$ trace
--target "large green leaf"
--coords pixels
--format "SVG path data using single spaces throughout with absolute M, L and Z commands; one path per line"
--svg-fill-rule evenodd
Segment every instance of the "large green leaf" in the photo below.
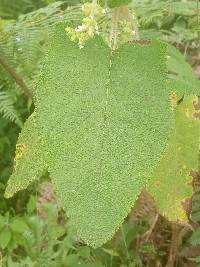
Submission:
M 130 44 L 125 45 L 120 49 L 111 53 L 110 49 L 99 39 L 89 41 L 85 48 L 80 50 L 76 44 L 69 41 L 67 37 L 63 37 L 63 27 L 57 29 L 44 63 L 41 78 L 38 85 L 36 107 L 38 128 L 43 138 L 47 141 L 51 159 L 50 173 L 58 194 L 68 214 L 83 240 L 93 246 L 99 246 L 111 237 L 127 215 L 158 162 L 167 142 L 172 125 L 172 111 L 170 107 L 170 94 L 166 81 L 167 77 L 166 68 L 166 44 L 155 42 L 147 46 L 134 46 Z
M 31 117 L 28 121 L 19 140 L 21 145 L 20 156 L 17 160 L 16 172 L 11 176 L 6 193 L 10 197 L 14 192 L 27 186 L 33 178 L 38 177 L 47 166 L 46 159 L 46 149 L 48 153 L 48 162 L 50 174 L 58 195 L 82 239 L 87 243 L 95 247 L 101 245 L 111 237 L 124 220 L 141 191 L 153 174 L 166 147 L 169 138 L 174 126 L 174 102 L 170 100 L 172 92 L 175 97 L 184 93 L 184 87 L 175 86 L 174 80 L 168 80 L 166 58 L 167 60 L 167 45 L 156 41 L 144 46 L 127 44 L 115 51 L 111 51 L 99 37 L 89 41 L 84 49 L 80 49 L 64 35 L 64 27 L 58 26 L 49 46 L 48 52 L 44 61 L 36 92 L 36 117 L 37 127 Z
M 178 92 L 180 96 L 184 94 L 189 95 L 195 94 L 200 95 L 200 81 L 194 76 L 193 71 L 191 67 L 186 61 L 184 57 L 176 48 L 171 45 L 168 45 L 167 52 L 167 66 L 169 78 L 169 85 L 172 91 L 177 92 Z
M 195 97 L 188 97 L 176 108 L 175 115 L 175 127 L 168 146 L 158 168 L 155 173 L 155 177 L 148 183 L 148 189 L 156 201 L 161 213 L 173 221 L 180 220 L 187 220 L 186 212 L 183 207 L 183 204 L 186 199 L 192 196 L 192 177 L 190 176 L 193 171 L 198 169 L 198 156 L 200 136 L 200 121 L 195 116 L 195 109 L 194 107 Z
M 44 145 L 38 133 L 35 122 L 35 114 L 32 114 L 25 123 L 24 127 L 19 137 L 18 142 L 16 149 L 15 164 L 14 171 L 8 182 L 7 187 L 5 193 L 5 197 L 9 198 L 13 196 L 17 192 L 22 189 L 26 189 L 30 183 L 34 180 L 39 178 L 46 169 L 47 171 L 47 165 L 45 152 Z

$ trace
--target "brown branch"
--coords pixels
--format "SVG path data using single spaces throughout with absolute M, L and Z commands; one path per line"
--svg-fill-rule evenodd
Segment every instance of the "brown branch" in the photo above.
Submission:
M 177 257 L 178 249 L 178 244 L 179 246 L 178 239 L 179 233 L 178 229 L 178 225 L 176 223 L 172 223 L 172 234 L 171 245 L 168 257 L 168 259 L 167 263 L 165 267 L 171 267 L 175 266 Z
M 30 97 L 33 101 L 33 96 L 31 91 L 27 86 L 24 81 L 15 70 L 12 66 L 10 66 L 2 56 L 1 54 L 0 57 L 0 63 L 3 67 L 10 75 L 15 81 L 22 90 L 24 94 L 28 97 Z
M 155 217 L 150 225 L 150 227 L 148 231 L 144 233 L 146 234 L 143 235 L 144 238 L 145 236 L 144 241 L 145 242 L 147 242 L 149 239 L 158 221 L 159 215 L 159 213 L 156 213 Z

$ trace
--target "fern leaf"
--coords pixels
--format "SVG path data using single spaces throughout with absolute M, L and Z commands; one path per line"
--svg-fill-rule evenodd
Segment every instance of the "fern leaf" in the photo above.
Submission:
M 22 127 L 23 124 L 19 114 L 18 115 L 18 111 L 15 109 L 13 100 L 11 96 L 8 93 L 4 92 L 0 92 L 0 114 L 2 114 L 4 118 L 5 118 L 13 122 L 14 122 L 21 127 Z
M 18 142 L 16 146 L 15 167 L 14 173 L 13 173 L 8 182 L 7 187 L 5 193 L 5 197 L 9 198 L 13 196 L 17 192 L 22 189 L 26 189 L 31 182 L 39 178 L 47 168 L 47 164 L 46 159 L 44 145 L 39 136 L 35 123 L 34 114 L 32 114 L 25 123 L 22 131 L 19 137 Z
M 177 108 L 175 112 L 175 127 L 168 146 L 158 168 L 155 173 L 155 177 L 148 183 L 148 189 L 156 201 L 161 213 L 171 220 L 175 221 L 180 220 L 187 221 L 187 217 L 182 205 L 184 201 L 192 196 L 192 182 L 191 171 L 198 169 L 198 154 L 200 134 L 200 121 L 194 117 L 195 110 L 194 105 L 195 97 L 189 97 L 182 102 Z

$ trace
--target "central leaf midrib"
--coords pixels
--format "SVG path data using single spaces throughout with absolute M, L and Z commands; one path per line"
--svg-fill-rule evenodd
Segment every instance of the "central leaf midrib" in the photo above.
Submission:
M 103 115 L 103 130 L 101 142 L 100 161 L 100 168 L 101 178 L 103 174 L 102 169 L 104 156 L 103 156 L 105 141 L 105 137 L 106 131 L 108 124 L 107 126 L 108 114 L 109 98 L 110 90 L 109 92 L 109 88 L 111 85 L 111 73 L 112 63 L 113 51 L 114 50 L 110 49 L 109 63 L 108 74 L 108 78 L 106 83 L 105 84 L 106 89 L 105 91 L 106 95 L 105 100 L 106 98 L 105 105 Z

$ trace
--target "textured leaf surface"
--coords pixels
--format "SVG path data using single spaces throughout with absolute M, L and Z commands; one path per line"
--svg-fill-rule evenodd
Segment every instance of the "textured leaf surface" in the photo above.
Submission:
M 7 187 L 5 193 L 5 197 L 11 197 L 17 192 L 22 189 L 26 189 L 33 180 L 38 179 L 47 168 L 47 164 L 45 161 L 46 159 L 44 151 L 44 145 L 39 136 L 36 126 L 35 121 L 34 114 L 32 114 L 27 120 L 21 133 L 19 136 L 18 143 L 16 146 L 15 167 L 14 171 L 8 182 Z
M 148 189 L 156 201 L 161 213 L 171 220 L 187 220 L 187 217 L 183 208 L 182 204 L 186 198 L 192 197 L 192 178 L 190 175 L 192 170 L 197 170 L 198 166 L 198 155 L 200 136 L 200 122 L 194 115 L 195 111 L 194 106 L 195 97 L 187 97 L 177 108 L 175 112 L 175 127 L 173 135 L 172 135 L 168 146 L 157 170 L 155 174 L 155 178 L 151 180 L 148 185 Z
M 44 64 L 41 79 L 38 85 L 36 107 L 38 128 L 43 138 L 47 141 L 51 159 L 50 173 L 58 194 L 70 217 L 75 225 L 80 235 L 85 242 L 93 246 L 99 246 L 111 237 L 127 215 L 138 195 L 152 173 L 166 145 L 172 123 L 172 112 L 170 106 L 170 100 L 168 88 L 166 84 L 166 48 L 164 44 L 155 42 L 148 46 L 134 46 L 130 44 L 125 45 L 111 55 L 110 49 L 105 46 L 100 39 L 91 40 L 84 49 L 78 49 L 77 45 L 63 37 L 63 29 L 57 29 Z

